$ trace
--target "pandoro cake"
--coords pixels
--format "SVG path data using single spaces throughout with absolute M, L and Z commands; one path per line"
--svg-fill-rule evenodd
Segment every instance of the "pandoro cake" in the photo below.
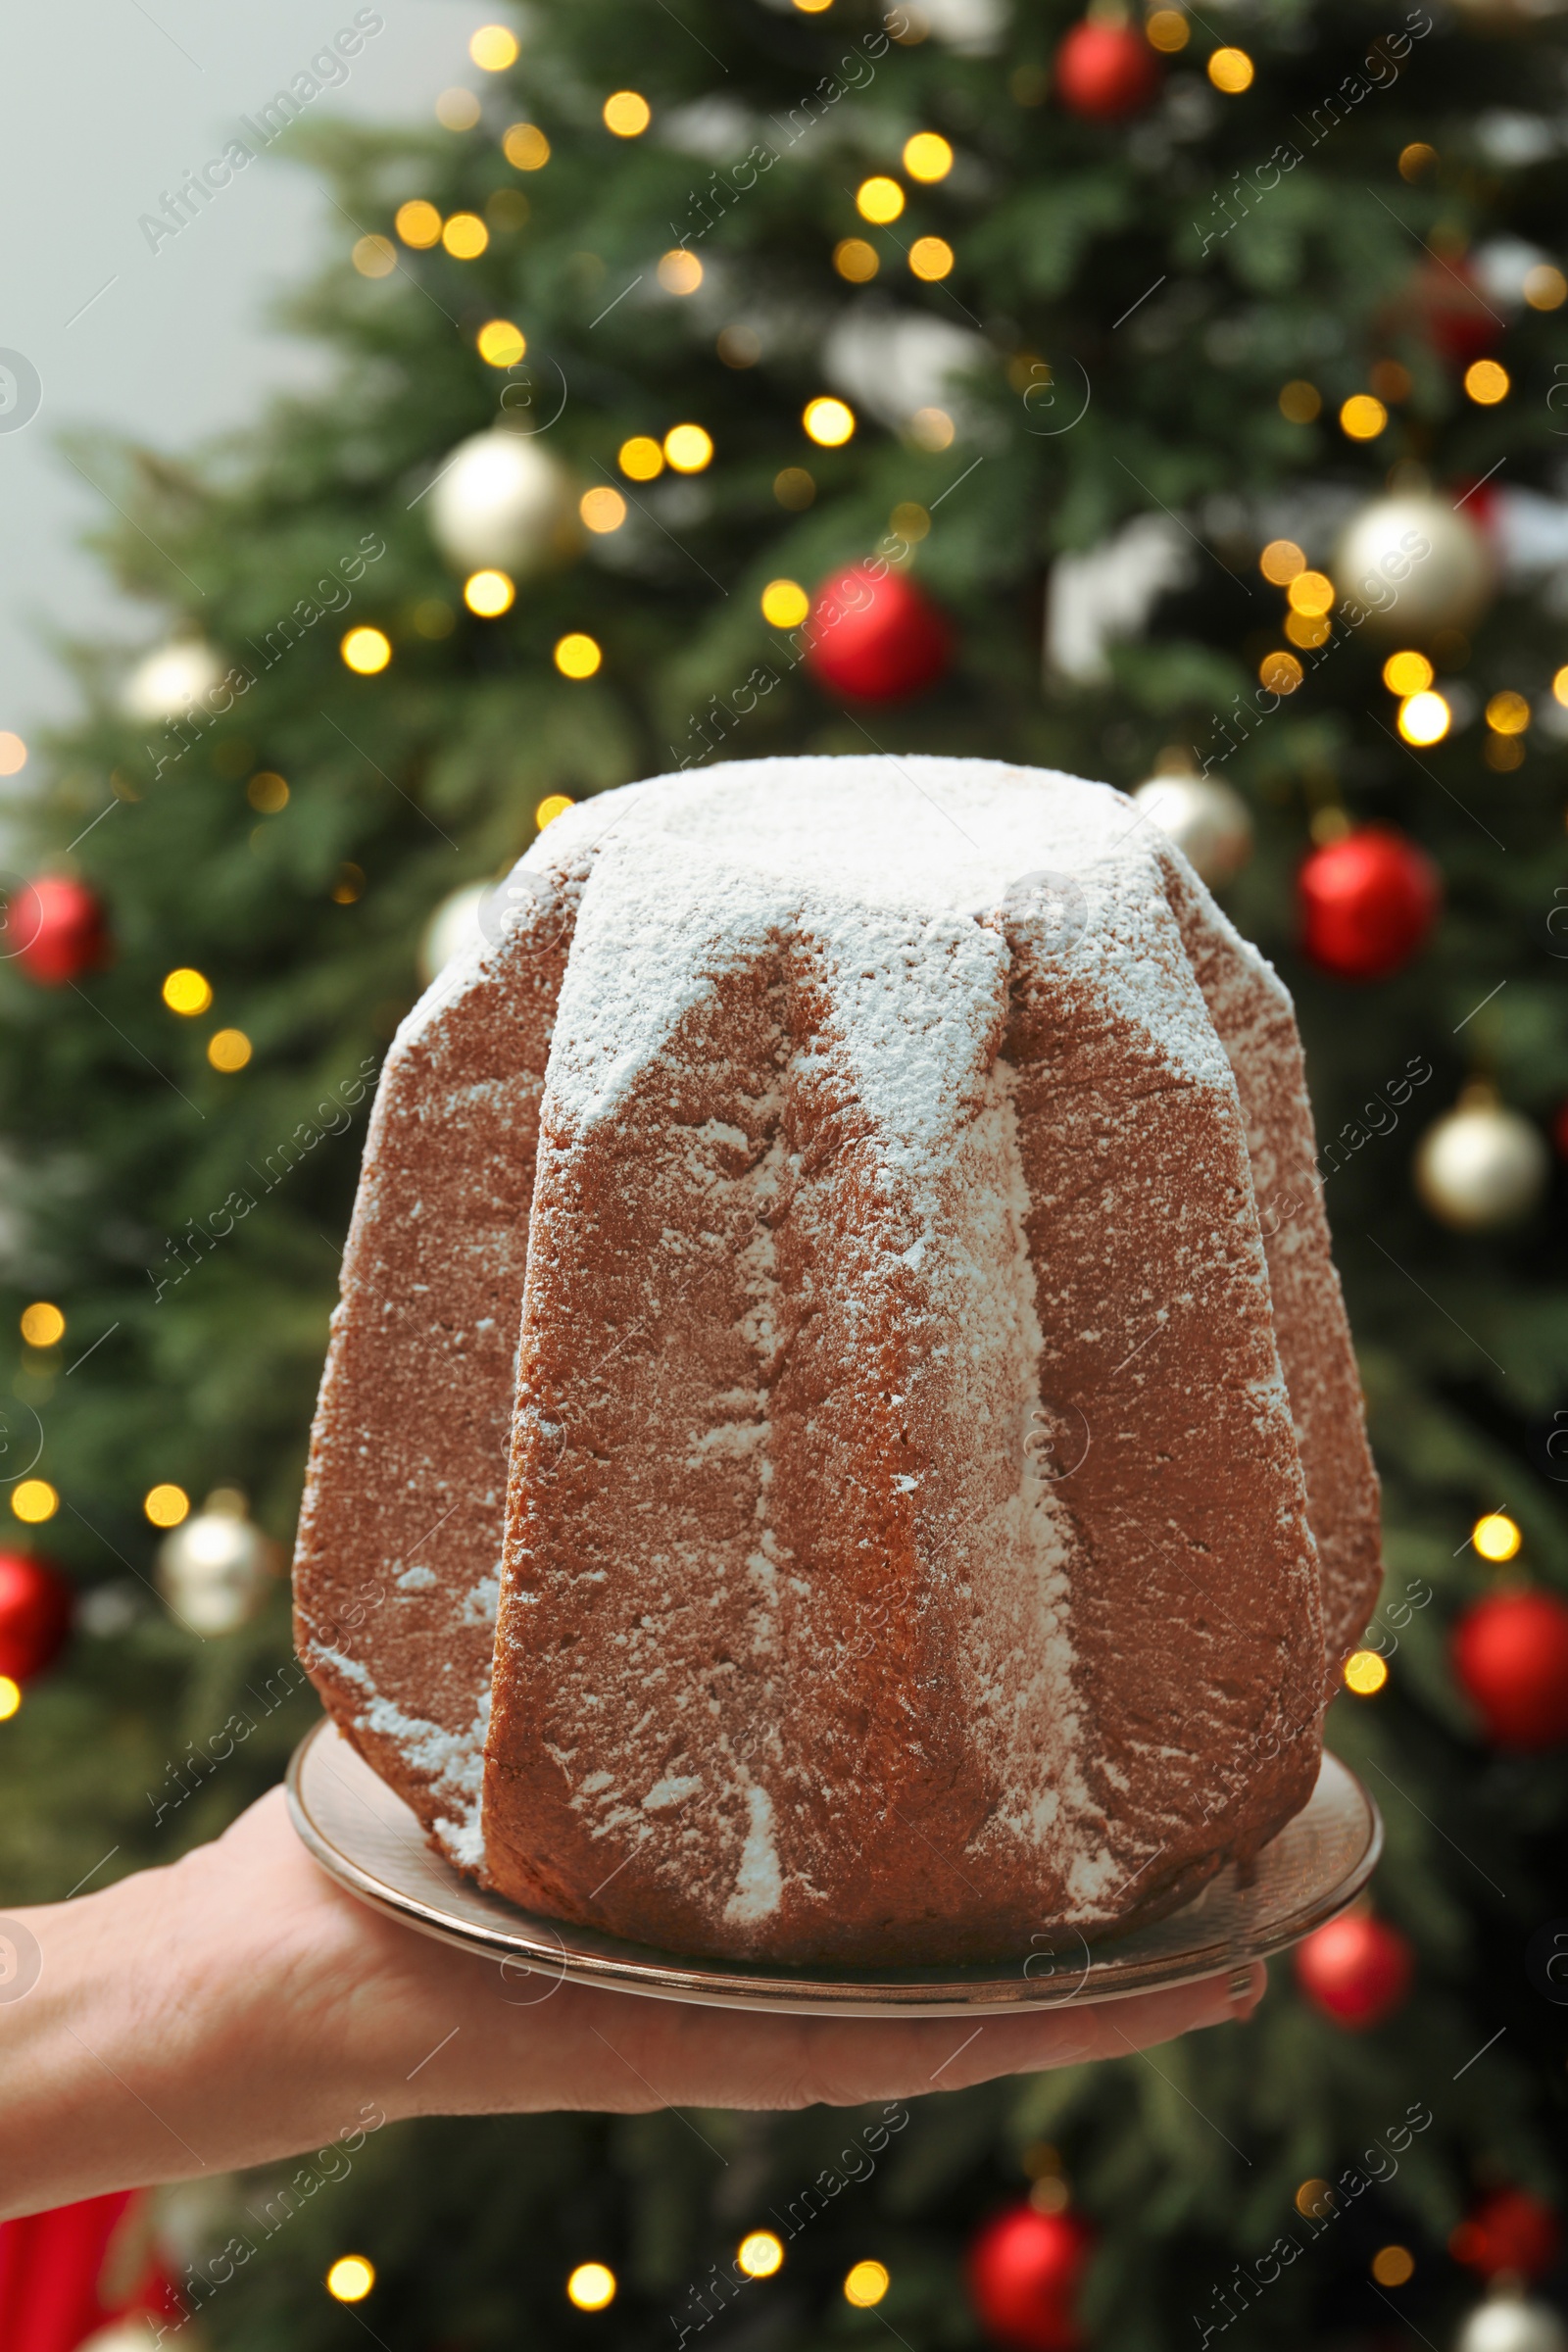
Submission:
M 737 761 L 607 793 L 556 819 L 496 898 L 485 938 L 446 969 L 398 1031 L 376 1099 L 317 1418 L 295 1567 L 299 1651 L 338 1726 L 460 1868 L 529 1909 L 688 1954 L 862 1966 L 1028 1955 L 1059 1931 L 1105 1932 L 1166 1910 L 1271 1838 L 1312 1791 L 1326 1699 L 1376 1600 L 1378 1509 L 1348 1329 L 1317 1191 L 1299 1183 L 1316 1148 L 1290 997 L 1152 822 L 1108 787 L 986 760 L 903 756 Z

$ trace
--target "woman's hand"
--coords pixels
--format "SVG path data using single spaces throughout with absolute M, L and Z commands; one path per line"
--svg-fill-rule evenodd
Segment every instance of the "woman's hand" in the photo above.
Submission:
M 760 2015 L 585 1989 L 479 1959 L 395 1924 L 343 1892 L 308 1857 L 289 1825 L 282 1789 L 273 1789 L 215 1843 L 95 1895 L 17 1914 L 5 1929 L 35 1937 L 42 1968 L 24 1998 L 0 2001 L 0 2039 L 9 2119 L 0 2146 L 0 2216 L 27 2212 L 111 2188 L 190 2178 L 277 2159 L 400 2116 L 568 2109 L 625 2111 L 680 2106 L 776 2109 L 906 2098 L 1009 2074 L 1125 2054 L 1195 2028 L 1250 2015 L 1264 1986 L 1261 1967 L 1234 1999 L 1229 1977 L 1105 2004 L 966 2019 L 868 2021 Z

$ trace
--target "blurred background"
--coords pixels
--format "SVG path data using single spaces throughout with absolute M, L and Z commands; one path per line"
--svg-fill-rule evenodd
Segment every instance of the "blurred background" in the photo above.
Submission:
M 0 2339 L 20 2352 L 180 2346 L 484 2352 L 501 2344 L 998 2347 L 1036 2352 L 1209 2345 L 1562 2352 L 1568 2080 L 1568 1325 L 1563 1236 L 1568 1148 L 1568 24 L 1546 1 L 1230 0 L 1198 10 L 1023 0 L 579 0 L 220 11 L 208 0 L 95 0 L 6 25 L 3 159 L 14 244 L 0 340 L 0 481 L 10 557 L 0 613 L 0 1325 L 9 1335 L 0 1444 L 0 1903 L 55 1899 L 178 1855 L 276 1780 L 317 1709 L 291 1651 L 284 1569 L 369 1099 L 387 1042 L 514 859 L 567 805 L 648 774 L 780 752 L 956 752 L 1054 765 L 1134 793 L 1291 984 L 1306 1044 L 1320 1151 L 1258 1206 L 1276 1231 L 1322 1191 L 1354 1326 L 1387 1515 L 1385 1591 L 1326 1728 L 1384 1811 L 1388 1847 L 1369 1895 L 1284 1960 L 1254 2023 L 1152 2054 L 860 2115 L 578 2117 L 345 2129 L 300 2166 L 46 2214 L 0 2230 Z

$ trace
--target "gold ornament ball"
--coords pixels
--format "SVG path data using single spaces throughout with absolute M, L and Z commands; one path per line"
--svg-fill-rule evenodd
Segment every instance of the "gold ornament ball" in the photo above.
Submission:
M 1455 2352 L 1568 2352 L 1568 2330 L 1550 2307 L 1528 2299 L 1504 2285 L 1467 2317 L 1455 2341 Z
M 1418 646 L 1443 629 L 1463 629 L 1486 609 L 1495 585 L 1494 558 L 1479 526 L 1446 500 L 1424 491 L 1406 491 L 1373 500 L 1349 520 L 1334 556 L 1333 576 L 1340 595 L 1365 610 L 1367 628 L 1380 637 Z
M 1138 788 L 1133 797 L 1134 803 L 1182 851 L 1202 880 L 1211 887 L 1218 887 L 1239 872 L 1252 853 L 1253 829 L 1249 808 L 1232 787 L 1218 780 L 1188 774 L 1158 774 Z
M 159 1546 L 156 1565 L 158 1588 L 174 1617 L 203 1637 L 232 1633 L 255 1617 L 263 1606 L 281 1563 L 278 1548 L 245 1515 L 243 1503 L 229 1492 L 209 1498 L 203 1509 L 174 1528 Z
M 1421 1199 L 1434 1217 L 1456 1231 L 1483 1232 L 1506 1227 L 1527 1217 L 1543 1200 L 1549 1175 L 1549 1152 L 1540 1133 L 1529 1120 L 1498 1102 L 1489 1089 L 1472 1089 L 1423 1136 L 1415 1157 L 1415 1182 Z
M 456 571 L 466 576 L 490 568 L 505 572 L 514 581 L 530 576 L 574 552 L 580 541 L 576 491 L 562 466 L 527 433 L 496 428 L 469 437 L 446 464 L 429 495 L 430 528 L 439 550 Z

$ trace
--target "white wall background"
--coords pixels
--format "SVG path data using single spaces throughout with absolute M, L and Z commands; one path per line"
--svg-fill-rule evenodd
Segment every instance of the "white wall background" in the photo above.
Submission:
M 6 223 L 0 296 L 0 347 L 24 353 L 42 380 L 39 411 L 23 429 L 0 430 L 0 727 L 21 733 L 72 710 L 73 685 L 48 646 L 52 631 L 139 645 L 150 636 L 148 609 L 122 602 L 76 540 L 107 509 L 57 449 L 63 425 L 129 436 L 174 453 L 246 419 L 274 386 L 311 381 L 319 359 L 268 323 L 271 296 L 354 234 L 306 171 L 270 156 L 251 164 L 193 223 L 152 252 L 137 222 L 185 172 L 220 151 L 241 114 L 253 114 L 352 18 L 361 0 L 77 0 L 69 8 L 23 0 L 0 16 L 0 219 Z M 386 24 L 352 63 L 349 81 L 311 103 L 310 114 L 428 122 L 441 89 L 481 80 L 466 52 L 470 31 L 505 13 L 478 0 L 375 0 Z

